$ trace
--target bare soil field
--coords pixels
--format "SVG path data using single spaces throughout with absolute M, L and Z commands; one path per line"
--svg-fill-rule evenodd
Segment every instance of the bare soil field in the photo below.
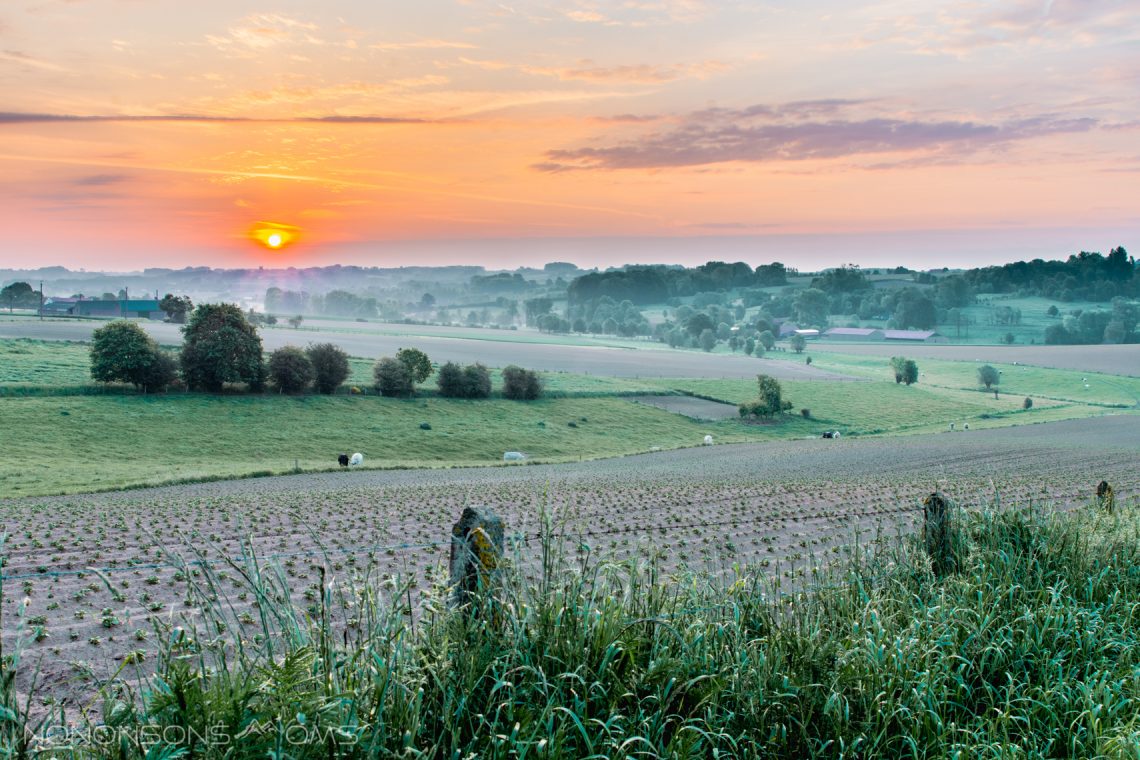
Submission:
M 891 343 L 855 344 L 820 341 L 809 346 L 811 351 L 888 357 L 896 355 L 918 358 L 1004 363 L 1019 363 L 1044 367 L 1140 377 L 1140 345 L 1027 346 L 1023 345 L 997 346 Z
M 22 639 L 25 662 L 39 665 L 43 693 L 76 704 L 107 678 L 132 679 L 150 660 L 123 665 L 130 652 L 145 651 L 167 625 L 195 625 L 195 588 L 231 607 L 236 618 L 256 628 L 253 600 L 226 587 L 245 565 L 243 554 L 254 550 L 263 566 L 287 580 L 297 605 L 313 605 L 321 592 L 321 578 L 340 589 L 400 577 L 410 581 L 409 604 L 442 579 L 450 528 L 466 505 L 487 505 L 504 518 L 510 543 L 525 568 L 534 560 L 543 513 L 554 518 L 570 551 L 617 558 L 661 556 L 667 567 L 687 566 L 722 571 L 737 563 L 761 566 L 793 587 L 840 546 L 913 529 L 921 498 L 937 487 L 966 507 L 1033 505 L 1051 509 L 1089 505 L 1096 483 L 1105 478 L 1115 487 L 1120 508 L 1135 509 L 1140 487 L 1140 425 L 1133 414 L 1015 428 L 878 439 L 808 440 L 696 448 L 579 464 L 420 471 L 352 471 L 219 482 L 83 496 L 0 501 L 6 531 L 3 634 L 6 654 Z M 348 601 L 336 610 L 342 625 L 352 625 L 353 606 Z M 211 567 L 220 586 L 206 588 L 203 567 Z
M 628 399 L 633 402 L 643 404 L 698 420 L 707 421 L 734 419 L 739 416 L 738 406 L 689 396 L 639 396 Z
M 425 351 L 435 362 L 483 363 L 494 368 L 517 364 L 531 369 L 623 377 L 753 378 L 761 371 L 783 380 L 851 380 L 848 376 L 797 363 L 755 359 L 747 357 L 673 350 L 648 343 L 644 348 L 537 344 L 449 337 L 312 330 L 293 331 L 285 327 L 259 330 L 266 351 L 286 346 L 329 341 L 338 345 L 351 355 L 372 358 L 394 354 L 399 348 L 413 346 Z M 51 340 L 89 341 L 92 331 L 105 323 L 97 321 L 72 321 L 0 320 L 0 337 Z M 139 322 L 156 340 L 165 345 L 178 345 L 183 341 L 179 326 L 165 323 Z

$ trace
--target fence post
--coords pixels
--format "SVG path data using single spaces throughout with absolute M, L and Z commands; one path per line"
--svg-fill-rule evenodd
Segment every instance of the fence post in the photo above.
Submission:
M 939 579 L 958 570 L 958 558 L 952 528 L 951 515 L 952 503 L 946 496 L 936 491 L 923 500 L 924 523 L 923 534 L 925 547 L 930 557 L 934 574 Z
M 1098 505 L 1110 513 L 1114 512 L 1115 502 L 1114 491 L 1111 485 L 1106 481 L 1102 480 L 1098 485 L 1096 489 L 1096 493 Z
M 467 507 L 453 528 L 449 564 L 450 577 L 449 584 L 452 589 L 451 603 L 453 607 L 463 607 L 469 605 L 474 613 L 478 615 L 483 607 L 482 600 L 492 592 L 499 579 L 498 573 L 502 560 L 504 548 L 504 527 L 501 519 L 485 507 Z

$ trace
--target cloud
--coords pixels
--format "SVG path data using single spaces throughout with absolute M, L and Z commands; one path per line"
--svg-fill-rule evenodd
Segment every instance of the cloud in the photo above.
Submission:
M 132 179 L 129 175 L 123 174 L 97 174 L 83 177 L 74 180 L 72 184 L 77 186 L 92 187 L 97 187 L 117 184 L 128 181 Z
M 207 35 L 206 40 L 208 44 L 224 52 L 231 52 L 247 56 L 261 52 L 276 46 L 288 43 L 303 43 L 313 45 L 325 45 L 324 40 L 314 35 L 318 28 L 315 24 L 305 22 L 279 14 L 269 13 L 256 13 L 245 17 L 229 28 L 225 35 Z
M 426 39 L 407 42 L 386 42 L 376 43 L 369 46 L 373 49 L 388 51 L 393 51 L 413 49 L 478 49 L 477 45 L 469 43 L 436 39 Z
M 18 64 L 24 66 L 48 71 L 63 72 L 69 71 L 66 68 L 31 56 L 18 50 L 6 49 L 8 50 L 0 50 L 0 62 L 8 62 Z
M 0 126 L 8 124 L 59 123 L 142 122 L 233 123 L 309 123 L 344 124 L 401 124 L 432 123 L 425 119 L 368 115 L 330 115 L 307 117 L 271 118 L 238 117 L 189 114 L 149 115 L 85 115 L 7 112 L 0 112 Z
M 572 80 L 602 82 L 624 81 L 643 84 L 668 82 L 691 76 L 702 79 L 710 75 L 724 71 L 730 67 L 714 60 L 692 64 L 657 65 L 645 64 L 620 65 L 608 67 L 591 65 L 587 62 L 575 67 L 544 67 L 524 66 L 519 69 L 530 74 L 552 76 L 564 81 Z
M 784 106 L 755 106 L 741 110 L 709 109 L 688 115 L 674 130 L 646 134 L 642 138 L 607 147 L 587 147 L 551 150 L 533 168 L 545 172 L 686 167 L 732 162 L 792 161 L 890 153 L 948 152 L 967 155 L 986 148 L 1045 135 L 1089 131 L 1098 125 L 1095 118 L 1063 118 L 1047 115 L 996 123 L 985 123 L 966 120 L 929 120 L 882 117 L 837 118 L 846 101 L 811 101 L 808 107 L 801 103 Z M 824 112 L 835 118 L 819 119 Z

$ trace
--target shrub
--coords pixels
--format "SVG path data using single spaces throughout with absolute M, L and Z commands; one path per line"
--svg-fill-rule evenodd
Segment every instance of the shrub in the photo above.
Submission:
M 1023 402 L 1023 409 L 1028 410 L 1032 408 L 1034 403 L 1032 397 L 1026 397 Z
M 993 367 L 988 364 L 978 368 L 977 375 L 979 382 L 985 386 L 988 391 L 993 386 L 999 384 L 1000 380 L 1000 373 Z
M 418 426 L 422 430 L 431 430 L 432 428 L 431 424 L 427 422 L 423 422 Z
M 477 363 L 463 367 L 453 362 L 448 362 L 440 367 L 438 378 L 440 396 L 455 398 L 486 398 L 490 396 L 491 390 L 491 384 L 490 373 L 484 365 Z
M 701 348 L 706 352 L 710 352 L 715 346 L 717 342 L 716 336 L 712 330 L 713 329 L 705 329 L 700 333 L 698 341 Z
M 94 331 L 92 336 L 91 359 L 91 378 L 101 382 L 127 382 L 144 391 L 161 391 L 171 384 L 176 376 L 176 366 L 173 359 L 162 351 L 137 323 L 125 321 L 114 321 Z
M 811 412 L 809 408 L 801 408 L 800 412 L 803 418 L 807 419 L 811 417 Z
M 803 335 L 795 334 L 790 338 L 790 346 L 796 354 L 802 353 L 806 346 L 806 340 Z
M 350 368 L 347 353 L 332 343 L 323 343 L 308 346 L 307 354 L 314 371 L 314 386 L 317 391 L 324 394 L 332 394 L 347 379 L 350 373 Z
M 273 352 L 270 357 L 268 364 L 268 372 L 270 380 L 280 393 L 292 394 L 304 392 L 313 382 L 315 378 L 315 371 L 312 363 L 304 351 L 294 346 L 285 346 Z
M 262 361 L 262 345 L 255 329 L 237 306 L 230 304 L 203 304 L 194 310 L 187 325 L 183 328 L 184 340 L 180 360 L 183 377 L 190 390 L 222 391 L 224 383 L 245 383 L 254 391 L 264 386 L 266 371 Z
M 536 400 L 542 395 L 542 381 L 537 372 L 512 365 L 503 369 L 503 386 L 502 391 L 505 398 L 516 400 Z
M 464 398 L 464 379 L 462 367 L 455 362 L 447 362 L 440 367 L 438 375 L 438 386 L 440 395 L 445 397 Z
M 775 347 L 776 339 L 773 333 L 769 330 L 764 330 L 759 334 L 758 339 L 759 343 L 763 346 L 765 350 L 771 350 Z
M 391 397 L 411 396 L 414 392 L 414 384 L 413 377 L 406 364 L 391 357 L 381 357 L 373 367 L 374 386 L 381 395 Z
M 791 409 L 792 405 L 790 401 L 782 400 L 782 389 L 779 383 L 775 378 L 765 375 L 757 375 L 759 397 L 753 401 L 740 405 L 738 410 L 741 417 L 753 416 L 767 418 Z
M 465 398 L 488 398 L 491 394 L 492 387 L 489 370 L 480 363 L 475 363 L 464 368 L 464 384 L 466 393 Z

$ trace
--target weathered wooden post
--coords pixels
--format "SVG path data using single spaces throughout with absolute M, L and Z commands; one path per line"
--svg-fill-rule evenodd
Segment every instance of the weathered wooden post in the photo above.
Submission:
M 958 559 L 953 535 L 951 517 L 952 502 L 944 495 L 936 491 L 923 500 L 924 517 L 923 535 L 925 547 L 931 559 L 933 572 L 937 578 L 942 578 L 946 575 L 958 571 Z
M 451 604 L 455 607 L 469 606 L 474 613 L 478 614 L 488 606 L 482 603 L 495 589 L 499 581 L 499 569 L 502 562 L 504 547 L 504 529 L 502 519 L 484 507 L 466 507 L 458 522 L 453 526 L 449 565 L 450 575 L 449 584 L 452 589 Z
M 1103 480 L 1097 485 L 1096 493 L 1098 505 L 1110 513 L 1114 512 L 1115 502 L 1114 490 L 1111 485 Z

